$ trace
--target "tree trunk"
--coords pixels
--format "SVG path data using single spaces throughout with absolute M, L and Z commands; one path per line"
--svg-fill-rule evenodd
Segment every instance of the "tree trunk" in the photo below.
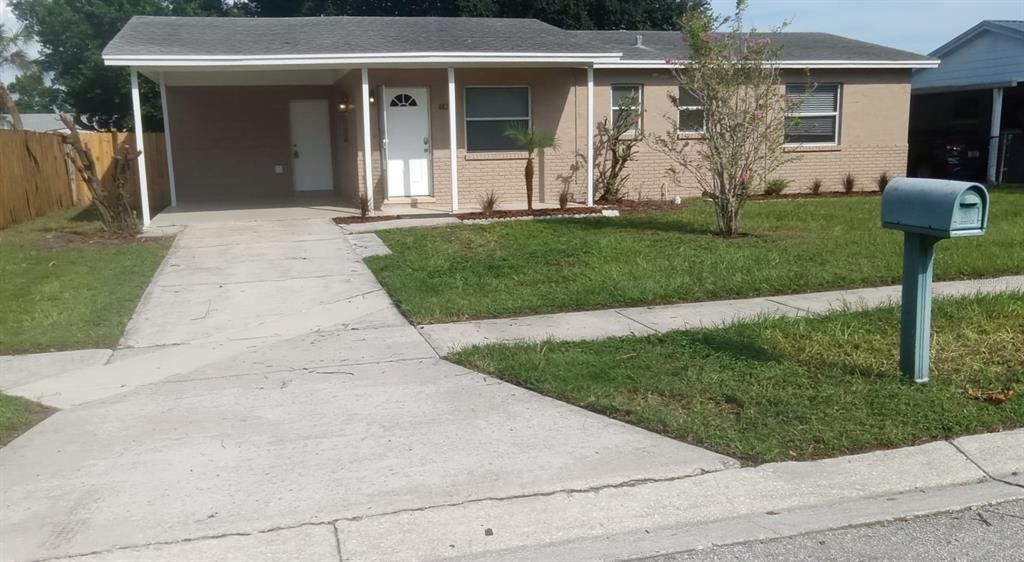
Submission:
M 23 130 L 23 123 L 19 112 L 15 103 L 3 81 L 0 81 L 0 101 L 10 116 L 14 130 Z
M 731 238 L 738 234 L 738 222 L 739 206 L 738 202 L 728 197 L 723 197 L 716 202 L 716 206 L 719 230 L 720 235 L 726 238 Z
M 534 160 L 532 154 L 528 156 L 528 158 L 525 169 L 525 176 L 527 196 L 527 207 L 531 212 L 533 209 L 532 203 L 533 189 L 534 167 Z

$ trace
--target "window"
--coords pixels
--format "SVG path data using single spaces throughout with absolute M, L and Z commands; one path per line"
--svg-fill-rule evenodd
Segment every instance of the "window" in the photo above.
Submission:
M 642 129 L 642 87 L 638 85 L 612 85 L 612 124 L 626 123 L 627 132 L 639 133 Z
M 390 103 L 390 107 L 414 107 L 418 106 L 417 101 L 412 96 L 402 93 L 397 95 L 392 99 Z
M 530 109 L 529 88 L 524 86 L 504 87 L 465 87 L 465 111 L 466 145 L 468 151 L 505 151 L 522 149 L 514 141 L 506 136 L 505 132 L 509 126 L 530 127 Z
M 703 133 L 705 128 L 705 116 L 703 106 L 698 98 L 692 92 L 681 86 L 678 93 L 678 131 L 682 133 Z
M 820 84 L 813 86 L 802 84 L 786 84 L 786 95 L 791 103 L 800 103 L 787 115 L 785 139 L 786 143 L 803 144 L 834 144 L 838 143 L 840 84 Z

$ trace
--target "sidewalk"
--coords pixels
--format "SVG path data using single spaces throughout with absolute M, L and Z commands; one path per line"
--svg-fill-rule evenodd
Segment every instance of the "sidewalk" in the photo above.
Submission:
M 843 307 L 872 308 L 900 302 L 900 285 L 839 291 L 645 307 L 611 309 L 417 326 L 422 334 L 440 355 L 444 356 L 462 347 L 502 342 L 535 341 L 549 339 L 570 341 L 603 339 L 609 337 L 650 334 L 678 330 L 717 326 L 767 315 L 794 316 L 822 313 Z M 937 298 L 1024 290 L 1024 276 L 1008 276 L 998 278 L 934 283 L 933 293 Z

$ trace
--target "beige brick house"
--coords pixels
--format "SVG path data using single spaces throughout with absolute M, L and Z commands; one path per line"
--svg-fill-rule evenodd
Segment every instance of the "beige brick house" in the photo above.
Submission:
M 687 99 L 678 110 L 669 98 L 681 93 L 671 69 L 686 62 L 687 50 L 680 33 L 653 31 L 567 31 L 533 20 L 458 18 L 373 18 L 357 17 L 265 19 L 134 17 L 103 51 L 106 64 L 131 67 L 137 128 L 141 128 L 137 77 L 140 73 L 161 85 L 173 205 L 215 204 L 242 206 L 318 193 L 353 204 L 369 191 L 374 209 L 385 212 L 412 206 L 448 212 L 475 208 L 484 193 L 496 191 L 506 209 L 525 204 L 522 174 L 526 154 L 502 133 L 511 123 L 556 133 L 559 146 L 538 158 L 535 197 L 543 204 L 555 203 L 561 190 L 569 189 L 580 204 L 594 201 L 593 141 L 596 124 L 618 111 L 637 111 L 639 132 L 700 136 L 700 102 Z M 787 93 L 801 93 L 807 70 L 817 86 L 803 105 L 798 126 L 788 134 L 789 148 L 802 156 L 781 173 L 798 190 L 821 178 L 825 189 L 839 189 L 841 178 L 851 172 L 866 189 L 881 172 L 900 176 L 906 167 L 911 70 L 937 66 L 936 59 L 827 34 L 783 33 L 773 37 L 781 46 Z M 667 161 L 644 144 L 630 170 L 630 195 L 653 198 L 695 194 L 695 186 L 672 184 L 666 175 Z

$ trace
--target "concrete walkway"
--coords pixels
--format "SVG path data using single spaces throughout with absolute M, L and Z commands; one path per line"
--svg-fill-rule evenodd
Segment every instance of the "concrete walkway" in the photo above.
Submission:
M 0 560 L 38 560 L 95 553 L 90 559 L 338 559 L 338 540 L 331 522 L 354 521 L 497 499 L 543 496 L 573 490 L 598 490 L 688 478 L 737 466 L 734 460 L 576 408 L 445 362 L 400 315 L 341 231 L 326 221 L 193 224 L 180 236 L 144 297 L 119 349 L 107 363 L 43 377 L 31 376 L 8 391 L 64 408 L 0 451 L 3 509 L 0 527 Z
M 418 326 L 420 332 L 440 355 L 444 356 L 459 348 L 490 343 L 547 340 L 593 340 L 619 336 L 644 335 L 676 330 L 716 326 L 767 315 L 796 316 L 826 312 L 842 307 L 868 308 L 900 302 L 900 286 L 884 287 L 720 301 L 578 312 Z M 991 279 L 942 282 L 934 283 L 934 296 L 941 297 L 1014 291 L 1024 291 L 1024 276 L 1009 276 Z

